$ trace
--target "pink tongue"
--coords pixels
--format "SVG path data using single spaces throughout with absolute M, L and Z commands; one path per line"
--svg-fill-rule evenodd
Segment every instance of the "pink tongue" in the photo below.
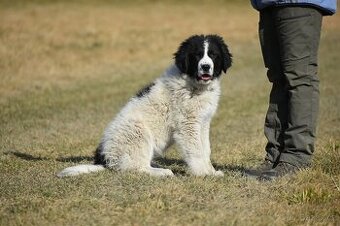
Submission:
M 204 80 L 210 80 L 211 78 L 211 76 L 206 74 L 205 74 L 201 76 L 201 79 Z

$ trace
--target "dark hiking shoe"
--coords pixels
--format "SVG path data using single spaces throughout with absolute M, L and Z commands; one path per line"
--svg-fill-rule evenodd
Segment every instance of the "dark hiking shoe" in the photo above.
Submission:
M 262 173 L 258 178 L 259 180 L 264 181 L 269 181 L 288 175 L 292 175 L 296 173 L 296 172 L 300 170 L 300 168 L 291 164 L 284 162 L 280 162 L 275 168 L 262 172 Z
M 255 168 L 247 169 L 243 172 L 243 176 L 252 178 L 256 178 L 260 176 L 265 171 L 267 171 L 273 169 L 274 163 L 268 160 L 264 160 L 260 165 Z

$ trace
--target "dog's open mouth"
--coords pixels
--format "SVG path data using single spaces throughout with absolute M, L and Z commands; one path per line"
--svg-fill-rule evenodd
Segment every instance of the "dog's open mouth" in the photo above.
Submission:
M 212 79 L 212 75 L 206 74 L 204 74 L 200 76 L 199 75 L 198 80 L 208 81 Z

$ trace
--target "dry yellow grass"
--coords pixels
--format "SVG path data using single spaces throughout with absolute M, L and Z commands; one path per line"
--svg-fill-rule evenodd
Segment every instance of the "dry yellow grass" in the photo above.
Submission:
M 65 6 L 65 2 L 45 5 L 29 5 L 25 7 L 10 7 L 1 9 L 1 46 L 0 51 L 2 80 L 0 88 L 1 99 L 25 90 L 37 89 L 54 85 L 63 85 L 75 79 L 94 76 L 103 71 L 117 69 L 139 62 L 151 64 L 154 59 L 169 59 L 169 55 L 176 49 L 179 42 L 190 35 L 196 33 L 219 33 L 231 40 L 246 40 L 255 38 L 255 31 L 252 27 L 256 18 L 255 12 L 251 13 L 249 21 L 242 19 L 243 15 L 239 13 L 239 7 L 227 6 L 228 10 L 207 4 L 194 9 L 190 4 L 178 4 L 172 5 L 159 3 L 149 4 L 110 5 L 102 4 L 97 5 L 70 3 Z M 211 19 L 204 11 L 213 12 L 217 18 Z M 245 31 L 250 36 L 244 36 Z
M 340 225 L 340 151 L 340 96 L 338 92 L 340 84 L 339 70 L 340 54 L 340 15 L 325 18 L 320 49 L 321 107 L 319 121 L 317 150 L 312 168 L 302 172 L 293 178 L 285 178 L 275 183 L 260 183 L 242 178 L 239 169 L 257 164 L 263 158 L 265 141 L 262 130 L 270 86 L 266 79 L 257 38 L 257 14 L 248 4 L 241 1 L 194 2 L 148 1 L 113 3 L 103 0 L 96 3 L 84 0 L 80 3 L 63 1 L 52 2 L 36 0 L 30 3 L 19 1 L 0 4 L 0 219 L 0 225 Z M 93 151 L 105 126 L 125 102 L 141 87 L 159 75 L 171 61 L 172 55 L 182 40 L 195 33 L 217 33 L 225 38 L 234 56 L 234 65 L 223 81 L 223 93 L 218 111 L 212 125 L 211 139 L 214 165 L 226 173 L 225 178 L 196 178 L 183 175 L 185 169 L 174 147 L 160 163 L 176 172 L 178 177 L 171 179 L 156 179 L 144 175 L 107 172 L 62 180 L 55 177 L 55 173 L 64 167 L 82 162 L 90 162 Z

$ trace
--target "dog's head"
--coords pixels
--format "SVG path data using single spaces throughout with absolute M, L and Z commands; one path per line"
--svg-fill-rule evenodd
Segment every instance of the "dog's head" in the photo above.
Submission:
M 187 74 L 191 78 L 199 83 L 204 84 L 208 84 L 212 80 L 218 78 L 221 74 L 223 70 L 224 74 L 231 65 L 232 61 L 232 56 L 229 51 L 227 46 L 221 37 L 216 35 L 195 35 L 190 37 L 181 44 L 178 50 L 174 55 L 175 57 L 175 63 L 181 72 Z

